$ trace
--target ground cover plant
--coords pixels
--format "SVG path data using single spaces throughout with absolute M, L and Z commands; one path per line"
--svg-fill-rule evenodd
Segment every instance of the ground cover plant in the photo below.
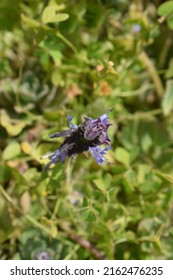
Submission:
M 101 0 L 95 1 L 83 0 L 79 1 L 37 0 L 13 0 L 13 6 L 9 0 L 0 0 L 0 259 L 173 259 L 173 124 L 173 23 L 172 19 L 173 1 L 153 1 Z M 105 150 L 107 161 L 100 164 L 90 155 L 88 146 L 74 158 L 68 157 L 55 162 L 53 156 L 48 159 L 43 156 L 58 150 L 65 138 L 48 137 L 60 131 L 68 131 L 67 117 L 73 116 L 73 124 L 80 125 L 85 118 L 94 120 L 108 112 L 110 107 L 109 122 L 113 125 L 109 127 L 110 149 Z M 82 130 L 84 140 L 93 141 L 89 128 L 86 133 Z M 43 170 L 50 159 L 54 163 L 44 173 Z M 78 128 L 78 137 L 81 132 Z

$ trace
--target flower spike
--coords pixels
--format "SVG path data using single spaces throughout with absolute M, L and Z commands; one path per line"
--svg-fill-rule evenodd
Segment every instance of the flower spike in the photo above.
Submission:
M 106 113 L 95 119 L 89 117 L 85 117 L 82 123 L 78 126 L 71 123 L 72 121 L 72 116 L 68 114 L 68 123 L 69 129 L 64 131 L 55 133 L 49 136 L 51 137 L 49 138 L 65 137 L 65 138 L 59 149 L 54 152 L 44 156 L 42 158 L 48 157 L 49 161 L 45 167 L 44 171 L 48 169 L 52 164 L 56 164 L 58 162 L 63 162 L 66 157 L 70 157 L 84 152 L 89 151 L 95 159 L 98 164 L 100 164 L 106 161 L 106 159 L 104 156 L 111 147 L 109 145 L 111 141 L 107 133 L 109 128 L 111 124 L 108 120 L 108 114 Z M 104 149 L 99 147 L 104 144 L 108 144 Z

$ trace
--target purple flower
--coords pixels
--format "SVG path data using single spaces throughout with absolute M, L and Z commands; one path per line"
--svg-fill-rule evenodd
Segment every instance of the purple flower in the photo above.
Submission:
M 54 152 L 44 156 L 42 158 L 48 157 L 50 160 L 43 170 L 45 170 L 51 166 L 49 165 L 56 164 L 58 161 L 63 162 L 66 157 L 70 157 L 81 153 L 89 150 L 93 157 L 94 157 L 98 164 L 100 164 L 107 160 L 104 156 L 110 148 L 109 143 L 110 143 L 110 139 L 107 133 L 108 129 L 111 124 L 109 122 L 107 113 L 106 113 L 96 119 L 95 120 L 89 117 L 84 117 L 84 121 L 78 126 L 71 123 L 72 121 L 72 116 L 68 114 L 68 123 L 69 129 L 67 130 L 50 135 L 50 138 L 65 137 L 65 139 L 61 145 L 59 149 Z M 106 144 L 108 145 L 105 148 L 101 149 L 99 145 Z
M 89 150 L 92 155 L 96 160 L 98 164 L 100 164 L 104 162 L 105 161 L 105 157 L 104 156 L 109 149 L 111 149 L 111 147 L 109 146 L 107 146 L 103 149 L 102 149 L 98 146 L 94 147 L 90 148 L 89 146 Z
M 134 24 L 132 27 L 132 31 L 133 33 L 137 33 L 141 31 L 141 25 L 139 24 Z

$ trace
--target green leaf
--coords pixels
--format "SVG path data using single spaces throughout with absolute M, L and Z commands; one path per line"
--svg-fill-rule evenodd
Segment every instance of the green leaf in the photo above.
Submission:
M 4 160 L 8 160 L 16 157 L 20 154 L 21 150 L 20 145 L 16 142 L 11 142 L 5 149 L 3 153 L 3 155 L 2 155 Z
M 62 54 L 59 50 L 55 49 L 51 49 L 50 51 L 49 49 L 49 52 L 55 62 L 56 65 L 60 65 L 61 63 L 62 58 Z
M 104 179 L 104 183 L 107 189 L 110 187 L 112 180 L 112 174 L 111 176 L 108 172 L 106 175 L 105 173 Z
M 2 109 L 0 110 L 1 126 L 3 126 L 4 127 L 10 136 L 15 136 L 19 134 L 23 129 L 27 125 L 31 123 L 29 120 L 21 120 L 12 118 L 7 114 L 6 110 Z
M 166 181 L 171 183 L 172 185 L 173 183 L 173 176 L 169 174 L 165 173 L 162 172 L 158 170 L 154 170 L 153 172 L 162 179 Z
M 166 90 L 165 94 L 163 98 L 162 105 L 163 112 L 165 116 L 169 115 L 169 114 L 173 108 L 173 80 L 168 80 L 166 84 Z
M 88 203 L 89 205 L 87 197 L 85 195 L 83 198 L 83 207 L 88 207 Z
M 173 56 L 169 61 L 169 66 L 167 70 L 166 71 L 165 76 L 167 79 L 172 78 L 173 78 Z
M 148 152 L 152 145 L 153 145 L 153 141 L 149 133 L 145 133 L 142 138 L 141 141 L 141 145 L 144 152 Z
M 64 21 L 68 19 L 69 17 L 69 15 L 65 13 L 57 13 L 58 9 L 59 10 L 56 5 L 51 5 L 53 6 L 49 6 L 45 8 L 42 14 L 42 19 L 43 23 L 52 23 Z
M 3 183 L 9 180 L 11 176 L 11 168 L 10 167 L 6 165 L 2 165 L 1 167 L 0 165 L 0 183 Z
M 151 242 L 151 243 L 156 251 L 159 253 L 163 252 L 162 251 L 162 248 L 160 239 L 156 236 L 145 236 L 141 238 L 140 237 L 139 241 L 144 241 L 142 242 L 146 241 Z
M 28 186 L 28 184 L 26 180 L 23 175 L 24 174 L 21 174 L 19 170 L 15 168 L 12 168 L 12 170 L 11 168 L 12 176 L 14 179 L 16 183 L 16 193 L 20 195 L 25 191 L 27 190 Z
M 115 152 L 115 156 L 116 160 L 123 164 L 127 166 L 129 166 L 130 160 L 130 155 L 128 151 L 123 148 L 119 147 L 117 148 L 116 148 Z
M 106 185 L 104 183 L 102 179 L 97 179 L 93 180 L 94 185 L 95 184 L 97 188 L 103 191 L 106 189 Z
M 173 29 L 173 14 L 171 14 L 167 19 L 167 23 L 169 28 L 172 29 Z
M 139 184 L 144 183 L 146 180 L 146 174 L 149 174 L 150 172 L 150 166 L 149 166 L 146 164 L 139 163 L 138 166 L 137 176 L 137 180 Z
M 137 146 L 133 146 L 131 150 L 130 151 L 130 162 L 131 162 L 135 161 L 138 156 L 140 152 L 140 148 Z
M 151 242 L 154 248 L 157 252 L 157 253 L 161 253 L 162 251 L 162 245 L 160 240 L 156 235 L 155 237 L 154 235 L 153 240 L 151 240 Z
M 158 15 L 163 16 L 167 16 L 171 13 L 173 12 L 173 1 L 168 1 L 160 5 L 157 11 L 158 13 Z
M 93 211 L 90 211 L 88 217 L 88 221 L 91 222 L 96 221 L 97 217 Z
M 81 222 L 82 221 L 87 220 L 90 213 L 88 209 L 84 211 L 83 211 L 80 217 Z
M 63 79 L 62 75 L 58 69 L 55 69 L 52 73 L 51 80 L 53 84 L 53 85 L 58 86 L 62 86 L 62 88 L 65 84 L 64 77 Z

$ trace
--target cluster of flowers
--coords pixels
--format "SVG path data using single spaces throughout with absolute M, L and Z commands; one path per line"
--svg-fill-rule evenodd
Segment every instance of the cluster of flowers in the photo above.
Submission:
M 89 117 L 84 117 L 84 121 L 78 126 L 71 123 L 72 121 L 72 116 L 68 114 L 68 123 L 69 129 L 67 130 L 50 135 L 50 138 L 65 137 L 65 139 L 58 150 L 44 156 L 41 158 L 47 158 L 50 160 L 47 164 L 44 169 L 45 170 L 51 166 L 49 165 L 56 164 L 58 161 L 63 162 L 66 157 L 70 157 L 83 152 L 88 151 L 90 152 L 97 162 L 99 164 L 107 160 L 104 156 L 111 147 L 109 146 L 110 142 L 110 139 L 107 133 L 108 129 L 111 124 L 108 120 L 108 116 L 106 112 L 95 120 Z M 103 144 L 107 144 L 104 149 L 99 146 Z

